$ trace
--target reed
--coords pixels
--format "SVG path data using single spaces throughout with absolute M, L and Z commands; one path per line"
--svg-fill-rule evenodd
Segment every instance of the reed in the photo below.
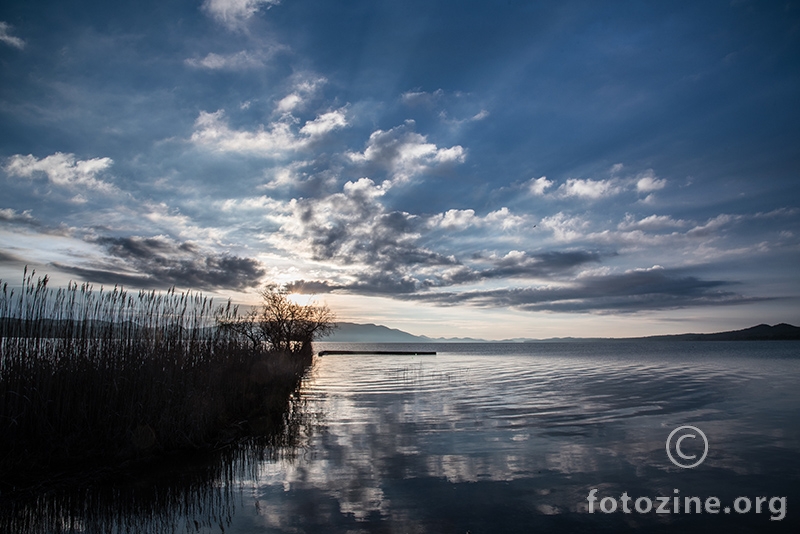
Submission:
M 248 430 L 254 420 L 259 430 L 280 424 L 310 357 L 275 353 L 256 347 L 229 329 L 217 326 L 235 321 L 239 311 L 229 303 L 215 307 L 212 300 L 198 293 L 142 291 L 132 294 L 120 288 L 95 290 L 91 285 L 71 283 L 65 288 L 49 288 L 47 276 L 38 278 L 26 269 L 21 287 L 14 290 L 0 280 L 0 479 L 6 487 L 1 492 L 39 473 L 55 473 L 67 466 L 94 466 L 156 454 L 161 451 L 220 447 Z

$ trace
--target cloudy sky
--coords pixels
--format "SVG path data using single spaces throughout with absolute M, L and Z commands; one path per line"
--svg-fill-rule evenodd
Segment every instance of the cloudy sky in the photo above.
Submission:
M 244 303 L 256 301 L 257 287 L 275 281 L 329 304 L 342 320 L 379 323 L 425 335 L 488 337 L 619 336 L 733 329 L 760 323 L 800 322 L 800 7 L 796 2 L 417 1 L 213 0 L 115 2 L 3 2 L 0 14 L 0 278 L 17 284 L 26 263 L 60 284 L 73 280 L 131 288 L 187 288 Z

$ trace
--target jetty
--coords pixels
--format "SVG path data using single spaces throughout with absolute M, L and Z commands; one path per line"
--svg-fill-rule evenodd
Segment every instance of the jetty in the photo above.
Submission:
M 436 351 L 371 351 L 349 350 L 323 350 L 318 353 L 319 356 L 336 355 L 358 355 L 360 354 L 369 355 L 436 355 Z

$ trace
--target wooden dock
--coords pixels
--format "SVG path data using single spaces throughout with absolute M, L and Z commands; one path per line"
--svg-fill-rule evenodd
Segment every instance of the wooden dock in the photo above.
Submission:
M 325 350 L 318 353 L 319 356 L 334 355 L 358 355 L 360 354 L 367 355 L 436 355 L 436 351 L 369 351 L 347 350 Z

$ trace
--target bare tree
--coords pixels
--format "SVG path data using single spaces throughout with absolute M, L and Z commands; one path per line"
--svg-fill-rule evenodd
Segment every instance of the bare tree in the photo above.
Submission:
M 242 315 L 238 315 L 238 307 L 230 314 L 223 319 L 219 320 L 219 324 L 224 328 L 231 330 L 241 338 L 245 339 L 251 344 L 251 349 L 255 351 L 261 347 L 262 343 L 262 339 L 261 334 L 257 326 L 258 311 L 254 309 Z
M 263 345 L 274 351 L 289 353 L 298 353 L 307 349 L 313 340 L 330 334 L 335 328 L 335 315 L 327 306 L 314 303 L 302 305 L 290 300 L 288 291 L 274 284 L 266 286 L 261 292 L 262 302 L 261 308 L 225 321 L 223 325 L 249 341 L 255 349 Z
M 327 306 L 316 304 L 301 305 L 291 300 L 286 291 L 276 285 L 268 285 L 261 291 L 262 305 L 257 324 L 265 341 L 270 345 L 273 350 L 292 353 L 298 352 L 307 346 L 314 339 L 331 333 L 335 326 L 335 316 Z

